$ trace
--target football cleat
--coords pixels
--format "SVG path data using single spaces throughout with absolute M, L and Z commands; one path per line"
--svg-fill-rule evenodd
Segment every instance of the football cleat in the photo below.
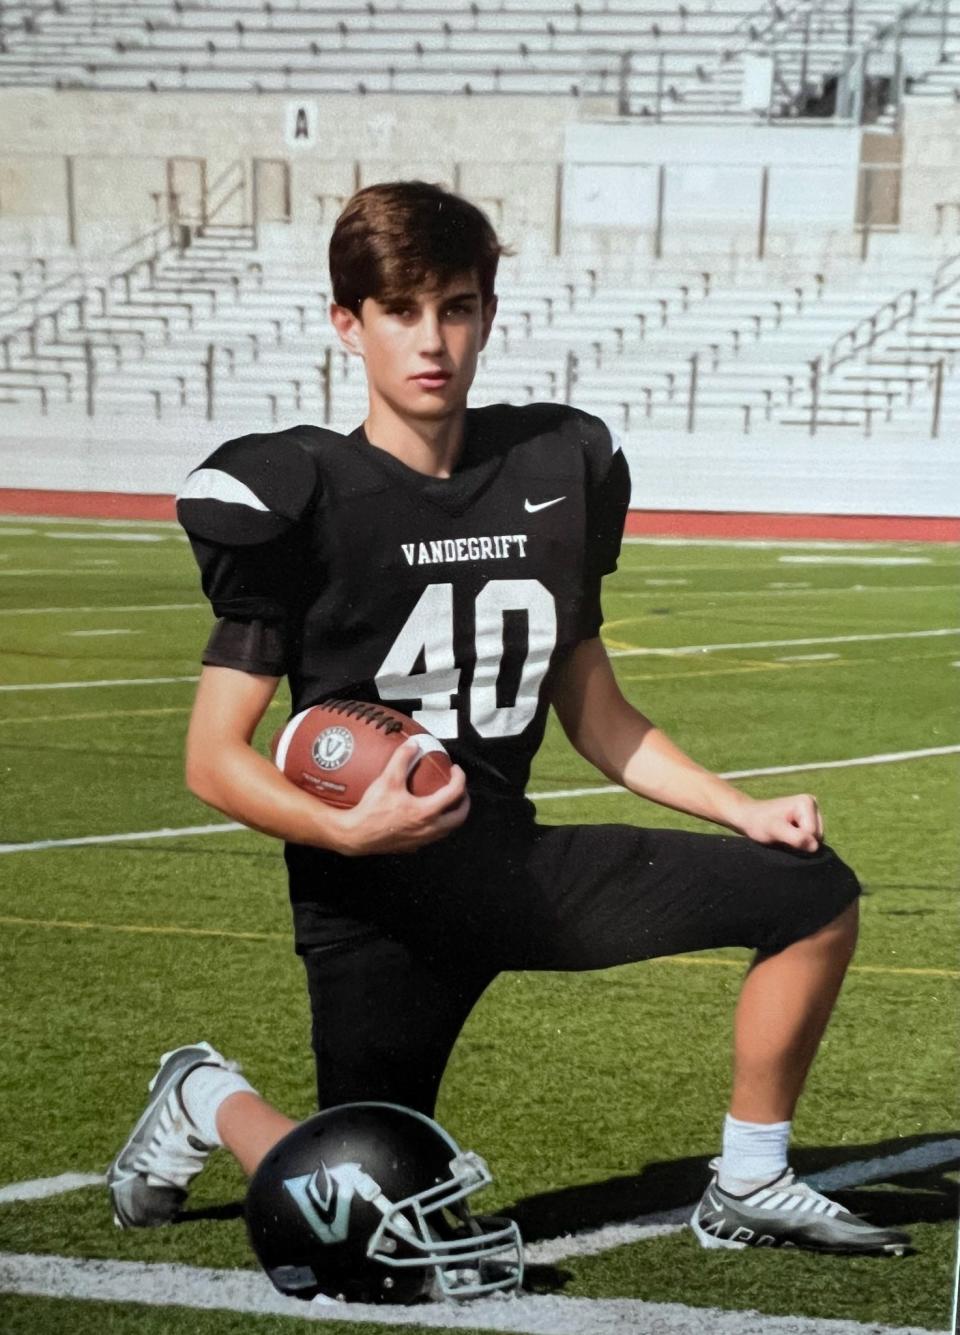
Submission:
M 902 1255 L 910 1248 L 910 1236 L 902 1231 L 873 1226 L 817 1191 L 806 1182 L 798 1181 L 790 1167 L 779 1177 L 739 1197 L 719 1188 L 717 1174 L 719 1159 L 709 1164 L 714 1174 L 692 1216 L 691 1225 L 701 1245 L 713 1249 L 741 1249 L 747 1247 L 790 1247 L 827 1252 Z
M 205 1041 L 165 1053 L 149 1086 L 151 1097 L 125 1144 L 107 1170 L 106 1178 L 113 1204 L 115 1223 L 121 1227 L 155 1227 L 170 1222 L 186 1199 L 190 1182 L 199 1173 L 213 1148 L 200 1137 L 181 1100 L 180 1092 L 185 1076 L 201 1065 L 217 1065 L 229 1070 L 239 1070 L 238 1064 L 226 1060 Z

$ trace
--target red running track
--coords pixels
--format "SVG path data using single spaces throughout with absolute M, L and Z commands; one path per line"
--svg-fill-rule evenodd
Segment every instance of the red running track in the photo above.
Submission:
M 692 511 L 631 511 L 625 528 L 628 536 L 656 536 L 685 538 L 866 540 L 960 542 L 960 518 L 944 517 L 821 515 Z M 27 489 L 0 489 L 0 513 L 10 515 L 138 520 L 171 520 L 175 518 L 173 497 L 168 495 L 104 492 L 83 492 Z

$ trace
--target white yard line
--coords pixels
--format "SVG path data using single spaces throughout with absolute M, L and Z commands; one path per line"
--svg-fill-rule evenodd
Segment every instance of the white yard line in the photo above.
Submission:
M 742 549 L 812 549 L 833 550 L 875 549 L 879 546 L 892 546 L 910 549 L 915 548 L 917 544 L 909 541 L 887 540 L 860 541 L 839 539 L 781 540 L 773 539 L 627 536 L 622 540 L 626 544 L 633 545 L 675 547 L 712 547 Z
M 907 585 L 903 584 L 893 585 L 857 584 L 837 587 L 833 586 L 776 587 L 772 584 L 765 588 L 751 588 L 731 590 L 701 589 L 674 589 L 662 596 L 672 598 L 705 598 L 713 600 L 727 598 L 794 597 L 817 598 L 830 595 L 844 594 L 907 593 L 953 591 L 953 586 L 944 581 L 936 584 Z M 654 592 L 649 589 L 637 590 L 617 590 L 617 598 L 633 599 L 654 597 Z
M 20 843 L 0 844 L 0 854 L 40 851 L 56 848 L 85 846 L 231 832 L 249 828 L 239 823 L 225 822 L 214 824 L 67 838 Z M 837 760 L 804 763 L 724 772 L 719 776 L 726 779 L 736 779 L 903 762 L 960 753 L 960 744 L 907 751 L 903 751 Z M 617 784 L 529 793 L 530 800 L 543 801 L 579 797 L 615 794 L 625 795 L 626 790 Z
M 129 832 L 51 840 L 42 840 L 31 843 L 13 844 L 0 844 L 0 855 L 19 852 L 40 851 L 57 848 L 112 844 L 151 839 L 175 838 L 233 832 L 247 828 L 240 823 L 225 822 L 212 824 L 173 828 L 166 827 L 147 831 Z
M 42 683 L 17 683 L 0 685 L 0 691 L 5 693 L 35 691 L 114 687 L 182 683 L 195 683 L 199 678 L 195 675 L 123 679 L 101 679 L 89 681 L 77 681 Z
M 135 630 L 128 628 L 105 628 L 101 629 L 90 629 L 69 631 L 64 633 L 70 637 L 96 637 L 126 635 L 130 635 L 144 632 L 141 630 Z
M 809 564 L 895 566 L 933 564 L 933 558 L 926 556 L 854 556 L 832 555 L 782 555 L 778 557 L 778 563 L 789 564 Z
M 936 638 L 960 635 L 960 628 L 940 628 L 927 630 L 855 634 L 851 635 L 759 640 L 744 642 L 731 642 L 676 646 L 671 648 L 641 647 L 608 651 L 610 658 L 633 656 L 678 656 L 731 650 L 828 644 L 840 644 L 866 642 L 878 642 L 903 639 Z
M 88 575 L 92 572 L 85 570 L 80 570 L 74 567 L 68 568 L 39 568 L 17 569 L 7 569 L 0 571 L 0 575 L 7 577 L 66 576 L 75 576 Z
M 366 1322 L 392 1328 L 407 1326 L 454 1328 L 519 1335 L 843 1335 L 929 1335 L 923 1328 L 792 1316 L 776 1316 L 630 1299 L 598 1299 L 542 1295 L 481 1299 L 461 1304 L 434 1303 L 409 1307 L 315 1302 L 308 1304 L 278 1294 L 260 1271 L 203 1269 L 179 1264 L 111 1261 L 0 1253 L 0 1292 L 95 1301 L 134 1302 L 142 1305 L 280 1315 L 315 1321 Z
M 84 1173 L 68 1172 L 53 1177 L 15 1183 L 0 1188 L 0 1205 L 9 1203 L 36 1200 L 61 1195 L 82 1188 L 103 1184 L 105 1180 L 103 1173 Z
M 72 614 L 77 613 L 101 613 L 173 611 L 205 609 L 210 606 L 205 602 L 190 602 L 188 603 L 175 603 L 140 605 L 113 605 L 53 606 L 22 608 L 0 608 L 0 616 L 38 615 L 62 613 Z

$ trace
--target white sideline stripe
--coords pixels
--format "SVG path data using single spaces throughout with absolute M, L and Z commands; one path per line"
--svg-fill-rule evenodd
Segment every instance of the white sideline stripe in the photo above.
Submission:
M 778 558 L 778 562 L 786 564 L 874 565 L 881 566 L 893 566 L 934 564 L 930 556 L 853 556 L 831 555 L 783 555 Z
M 172 611 L 204 609 L 210 605 L 205 602 L 192 602 L 190 603 L 177 603 L 142 605 L 110 605 L 56 606 L 25 608 L 0 608 L 0 615 L 7 616 L 64 613 L 98 613 Z
M 142 1305 L 284 1315 L 314 1321 L 365 1322 L 389 1327 L 412 1326 L 510 1332 L 520 1335 L 667 1335 L 930 1335 L 920 1327 L 894 1327 L 850 1321 L 790 1316 L 773 1316 L 630 1299 L 596 1299 L 533 1294 L 507 1299 L 493 1297 L 460 1304 L 438 1302 L 410 1307 L 315 1302 L 308 1304 L 278 1294 L 260 1271 L 203 1269 L 180 1264 L 111 1261 L 0 1253 L 0 1292 L 64 1298 L 138 1303 Z
M 15 516 L 0 516 L 0 536 L 5 525 L 19 525 L 25 521 L 30 524 L 55 527 L 64 525 L 117 528 L 145 528 L 180 529 L 176 520 L 162 520 L 118 519 L 99 517 L 65 516 L 45 516 L 41 515 Z
M 778 656 L 777 661 L 784 662 L 806 662 L 836 660 L 841 656 L 836 653 L 830 652 L 816 653 Z
M 101 679 L 89 681 L 78 681 L 43 683 L 17 683 L 0 685 L 0 692 L 19 692 L 110 687 L 156 684 L 193 683 L 200 679 L 195 675 L 122 679 Z
M 627 1223 L 605 1226 L 525 1246 L 525 1255 L 530 1264 L 552 1264 L 565 1258 L 598 1254 L 611 1248 L 679 1232 L 685 1227 L 696 1204 L 694 1200 L 687 1205 L 647 1215 Z M 878 1181 L 887 1181 L 890 1177 L 954 1163 L 960 1158 L 960 1139 L 951 1138 L 914 1147 L 892 1155 L 841 1164 L 803 1178 L 820 1191 L 833 1191 Z
M 632 656 L 675 656 L 724 650 L 729 650 L 808 645 L 885 641 L 890 640 L 939 637 L 960 635 L 960 628 L 939 628 L 926 630 L 855 634 L 851 635 L 779 639 L 677 646 L 670 648 L 641 647 L 608 651 L 608 657 L 613 658 Z
M 44 534 L 45 538 L 60 540 L 78 540 L 150 543 L 166 541 L 173 535 L 132 532 L 128 533 L 76 532 L 62 532 L 52 531 Z
M 901 594 L 920 592 L 953 592 L 952 586 L 944 581 L 936 584 L 908 584 L 886 585 L 858 583 L 846 586 L 811 586 L 754 588 L 736 589 L 674 589 L 663 597 L 678 598 L 706 598 L 712 600 L 727 598 L 797 597 L 814 598 L 829 595 L 856 593 L 874 594 L 878 592 L 889 592 Z M 637 590 L 619 590 L 616 596 L 627 599 L 649 598 L 654 596 L 651 589 Z
M 622 543 L 634 545 L 694 547 L 698 546 L 743 549 L 817 549 L 830 550 L 875 549 L 879 546 L 897 546 L 909 548 L 914 547 L 915 543 L 903 540 L 884 540 L 862 541 L 835 539 L 819 539 L 799 540 L 674 537 L 625 536 Z
M 224 833 L 250 828 L 236 821 L 214 824 L 172 828 L 166 827 L 153 830 L 20 843 L 0 844 L 0 854 L 40 851 L 54 848 L 117 843 L 149 839 Z M 885 764 L 960 753 L 960 744 L 909 751 L 887 753 L 841 760 L 814 762 L 723 772 L 719 777 L 727 779 L 739 779 L 820 770 Z M 574 797 L 626 794 L 627 790 L 618 785 L 605 785 L 526 794 L 532 801 L 544 801 Z
M 113 628 L 105 629 L 92 629 L 68 631 L 66 634 L 71 637 L 95 637 L 125 635 L 130 635 L 140 633 L 144 633 L 140 630 L 135 630 L 128 628 Z
M 41 1199 L 60 1195 L 85 1187 L 104 1184 L 105 1179 L 103 1174 L 67 1172 L 53 1177 L 15 1183 L 0 1188 L 0 1204 Z

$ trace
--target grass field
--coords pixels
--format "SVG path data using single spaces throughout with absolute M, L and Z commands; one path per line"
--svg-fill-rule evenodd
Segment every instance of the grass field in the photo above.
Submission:
M 805 1172 L 886 1156 L 930 1155 L 836 1194 L 854 1209 L 913 1230 L 916 1254 L 888 1262 L 782 1253 L 705 1253 L 686 1229 L 567 1255 L 533 1270 L 536 1287 L 576 1299 L 624 1299 L 945 1331 L 950 1318 L 958 1169 L 935 1147 L 958 1134 L 957 787 L 960 663 L 956 549 L 921 545 L 681 544 L 630 542 L 607 590 L 605 635 L 628 695 L 701 761 L 724 773 L 803 765 L 799 774 L 755 774 L 740 781 L 753 794 L 815 791 L 825 811 L 829 839 L 858 870 L 865 885 L 861 948 L 796 1120 L 796 1167 Z M 291 942 L 279 848 L 249 831 L 149 836 L 219 822 L 182 787 L 182 739 L 210 612 L 201 601 L 189 550 L 173 526 L 18 520 L 0 523 L 1 841 L 6 846 L 140 832 L 135 840 L 9 851 L 0 856 L 2 1145 L 0 1185 L 103 1169 L 137 1114 L 158 1053 L 203 1036 L 242 1060 L 254 1084 L 294 1116 L 311 1112 L 312 1074 L 305 993 Z M 497 1178 L 483 1205 L 513 1210 L 530 1242 L 654 1214 L 695 1200 L 715 1150 L 727 1092 L 730 1015 L 745 960 L 735 951 L 586 975 L 502 975 L 469 1022 L 446 1077 L 439 1114 L 461 1142 L 486 1154 Z M 239 1171 L 215 1156 L 179 1225 L 142 1234 L 117 1232 L 100 1186 L 0 1206 L 0 1252 L 248 1269 Z M 126 1303 L 0 1293 L 0 1332 L 266 1333 L 293 1330 L 289 1318 L 139 1306 L 132 1287 Z M 691 823 L 616 792 L 577 758 L 552 724 L 531 784 L 549 821 Z M 386 1328 L 333 1320 L 336 1335 Z M 279 701 L 264 724 L 266 737 L 285 713 Z M 601 790 L 558 799 L 549 793 L 584 788 Z M 686 1329 L 711 1330 L 692 1313 Z

